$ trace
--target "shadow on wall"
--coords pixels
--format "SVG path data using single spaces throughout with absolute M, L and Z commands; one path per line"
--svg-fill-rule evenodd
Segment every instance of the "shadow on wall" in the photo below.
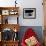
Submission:
M 20 29 L 19 33 L 19 37 L 20 43 L 22 39 L 26 30 L 29 28 L 31 28 L 35 31 L 33 32 L 36 32 L 38 38 L 41 43 L 43 43 L 43 33 L 42 26 L 21 26 Z

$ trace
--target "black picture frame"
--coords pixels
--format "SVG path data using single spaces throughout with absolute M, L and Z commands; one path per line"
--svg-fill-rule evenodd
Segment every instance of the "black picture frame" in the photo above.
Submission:
M 36 8 L 23 8 L 23 18 L 26 19 L 36 19 Z

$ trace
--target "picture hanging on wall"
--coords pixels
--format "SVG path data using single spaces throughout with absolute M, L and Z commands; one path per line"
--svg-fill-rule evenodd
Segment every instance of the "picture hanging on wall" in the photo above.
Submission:
M 26 19 L 35 19 L 36 17 L 36 8 L 23 8 L 23 18 Z

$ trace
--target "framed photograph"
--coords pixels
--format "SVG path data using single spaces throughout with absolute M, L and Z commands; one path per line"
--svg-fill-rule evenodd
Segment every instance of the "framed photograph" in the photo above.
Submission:
M 2 15 L 9 15 L 9 10 L 2 10 Z
M 36 17 L 36 8 L 24 8 L 23 11 L 23 18 L 26 19 L 35 19 Z

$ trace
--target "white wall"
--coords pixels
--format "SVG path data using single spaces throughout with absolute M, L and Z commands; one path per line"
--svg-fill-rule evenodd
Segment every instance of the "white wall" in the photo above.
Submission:
M 19 24 L 22 26 L 43 26 L 43 19 L 44 15 L 43 17 L 43 11 L 42 0 L 17 0 L 18 4 L 16 5 L 19 6 L 19 16 L 20 14 L 19 20 Z M 36 8 L 36 19 L 23 19 L 23 8 Z M 16 0 L 8 0 L 10 1 L 6 0 L 0 0 L 0 6 L 4 7 L 5 5 L 5 7 L 8 6 L 15 6 L 15 5 L 14 1 Z
M 43 24 L 43 9 L 41 8 L 43 8 L 42 4 L 42 0 L 24 0 L 22 4 L 21 5 L 22 7 L 20 11 L 20 21 L 21 25 L 23 25 L 26 26 L 24 25 L 29 26 L 42 26 Z M 23 13 L 23 8 L 36 8 L 36 19 L 23 19 L 23 15 L 22 17 Z

